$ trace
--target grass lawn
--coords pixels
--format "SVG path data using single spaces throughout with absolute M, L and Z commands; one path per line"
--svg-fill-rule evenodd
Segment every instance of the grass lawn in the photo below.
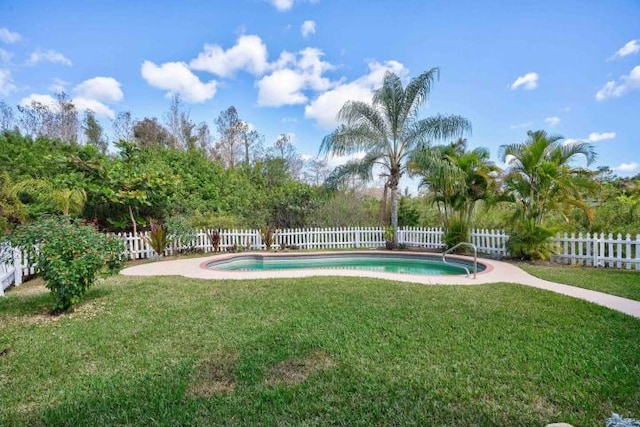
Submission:
M 595 305 L 548 292 L 510 284 L 471 286 L 425 286 L 370 279 L 323 277 L 300 279 L 240 281 L 209 281 L 178 278 L 136 278 L 114 277 L 95 287 L 72 314 L 52 318 L 45 313 L 51 302 L 48 294 L 29 292 L 33 285 L 9 292 L 0 302 L 0 351 L 8 346 L 12 350 L 0 357 L 0 425 L 167 425 L 240 425 L 329 425 L 540 426 L 562 420 L 578 426 L 603 426 L 612 412 L 640 419 L 640 320 Z
M 556 265 L 552 266 L 535 265 L 522 263 L 517 265 L 521 268 L 531 274 L 542 279 L 575 286 L 602 292 L 622 297 L 640 301 L 640 271 L 617 270 L 611 269 L 599 269 L 584 267 L 560 266 Z

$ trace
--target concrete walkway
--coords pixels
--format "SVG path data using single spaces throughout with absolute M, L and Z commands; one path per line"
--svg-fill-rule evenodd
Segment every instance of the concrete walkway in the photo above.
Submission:
M 259 271 L 228 271 L 206 269 L 207 262 L 231 258 L 236 255 L 224 255 L 146 263 L 124 269 L 121 274 L 129 276 L 181 276 L 191 278 L 225 280 L 237 280 L 267 278 L 289 278 L 315 276 L 341 276 L 382 278 L 390 280 L 431 285 L 477 285 L 501 282 L 514 283 L 546 290 L 584 300 L 640 318 L 640 302 L 595 291 L 548 281 L 537 278 L 527 273 L 518 267 L 508 263 L 489 259 L 477 260 L 488 267 L 485 271 L 477 275 L 476 279 L 468 278 L 463 275 L 434 276 L 401 274 L 362 270 L 318 269 L 269 270 Z M 313 252 L 314 255 L 337 253 L 345 254 L 364 253 L 372 254 L 371 250 L 354 252 Z M 264 253 L 244 253 L 241 255 L 264 255 Z M 273 256 L 293 255 L 280 253 L 268 255 Z M 470 260 L 467 256 L 458 258 Z

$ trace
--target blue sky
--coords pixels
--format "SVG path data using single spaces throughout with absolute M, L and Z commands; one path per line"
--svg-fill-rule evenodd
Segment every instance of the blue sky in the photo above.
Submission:
M 499 145 L 524 141 L 528 129 L 544 129 L 567 138 L 594 142 L 599 156 L 596 166 L 611 166 L 620 177 L 640 173 L 640 4 L 639 0 L 506 2 L 502 1 L 352 1 L 348 0 L 122 1 L 0 1 L 0 99 L 13 106 L 33 99 L 42 100 L 60 90 L 67 92 L 79 108 L 90 108 L 98 113 L 107 131 L 111 131 L 109 119 L 119 111 L 128 110 L 136 117 L 155 116 L 161 119 L 168 109 L 170 94 L 179 92 L 194 121 L 207 121 L 211 127 L 220 111 L 234 104 L 242 118 L 263 134 L 268 145 L 281 133 L 289 133 L 299 153 L 315 157 L 323 136 L 333 130 L 335 113 L 346 99 L 368 100 L 387 69 L 409 78 L 438 65 L 442 75 L 421 115 L 444 113 L 464 115 L 474 124 L 469 146 L 487 146 L 496 160 Z

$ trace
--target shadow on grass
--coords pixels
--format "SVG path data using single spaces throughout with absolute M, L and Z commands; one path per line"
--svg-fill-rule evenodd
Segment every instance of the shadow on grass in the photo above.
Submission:
M 66 314 L 57 315 L 52 313 L 52 308 L 54 301 L 53 295 L 47 289 L 47 292 L 29 293 L 23 293 L 17 292 L 7 293 L 5 298 L 0 298 L 0 312 L 3 316 L 14 317 L 49 316 L 53 318 L 58 317 L 65 316 Z M 75 310 L 82 306 L 105 297 L 112 292 L 104 287 L 96 287 L 88 290 L 80 303 L 75 306 L 73 310 L 68 313 L 71 314 Z

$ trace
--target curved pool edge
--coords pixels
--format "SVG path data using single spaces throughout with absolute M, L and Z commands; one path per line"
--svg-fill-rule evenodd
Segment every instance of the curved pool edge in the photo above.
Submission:
M 358 250 L 354 251 L 288 252 L 249 252 L 225 254 L 196 258 L 155 262 L 142 264 L 124 269 L 121 274 L 129 276 L 181 276 L 190 278 L 222 280 L 235 280 L 285 278 L 298 278 L 316 276 L 332 276 L 377 278 L 402 282 L 423 284 L 464 285 L 471 285 L 498 282 L 505 279 L 494 278 L 495 266 L 496 261 L 478 257 L 478 262 L 485 266 L 485 270 L 477 273 L 477 278 L 468 277 L 464 274 L 458 275 L 414 275 L 410 274 L 381 272 L 364 270 L 316 269 L 266 270 L 258 271 L 233 271 L 213 270 L 206 267 L 209 263 L 217 261 L 224 261 L 240 255 L 245 256 L 266 256 L 270 257 L 289 256 L 300 254 L 311 254 L 319 256 L 331 254 L 366 254 L 370 255 L 375 251 L 369 250 Z M 421 256 L 438 257 L 442 254 L 413 251 L 403 251 L 398 254 L 409 254 L 413 256 Z M 447 258 L 458 259 L 467 262 L 473 262 L 473 258 L 459 255 L 447 255 Z
M 225 264 L 238 260 L 248 260 L 262 262 L 279 259 L 288 260 L 303 259 L 307 260 L 322 259 L 338 259 L 348 257 L 360 257 L 372 259 L 387 260 L 393 259 L 404 260 L 418 260 L 438 263 L 442 263 L 442 256 L 436 253 L 431 253 L 412 251 L 353 250 L 349 251 L 318 251 L 308 252 L 304 251 L 288 252 L 248 252 L 229 254 L 214 257 L 200 263 L 198 267 L 220 272 L 231 272 L 276 271 L 281 269 L 250 269 L 236 270 L 223 268 Z M 447 255 L 448 265 L 459 270 L 467 269 L 473 275 L 473 259 L 469 257 Z M 298 268 L 299 267 L 289 268 L 293 270 L 319 270 L 342 271 L 341 267 L 320 265 Z M 464 272 L 457 273 L 429 274 L 398 272 L 397 274 L 440 276 L 467 276 Z M 477 276 L 490 269 L 485 262 L 477 261 L 478 270 Z M 367 271 L 367 268 L 357 268 L 354 270 Z M 373 272 L 381 273 L 380 269 Z

